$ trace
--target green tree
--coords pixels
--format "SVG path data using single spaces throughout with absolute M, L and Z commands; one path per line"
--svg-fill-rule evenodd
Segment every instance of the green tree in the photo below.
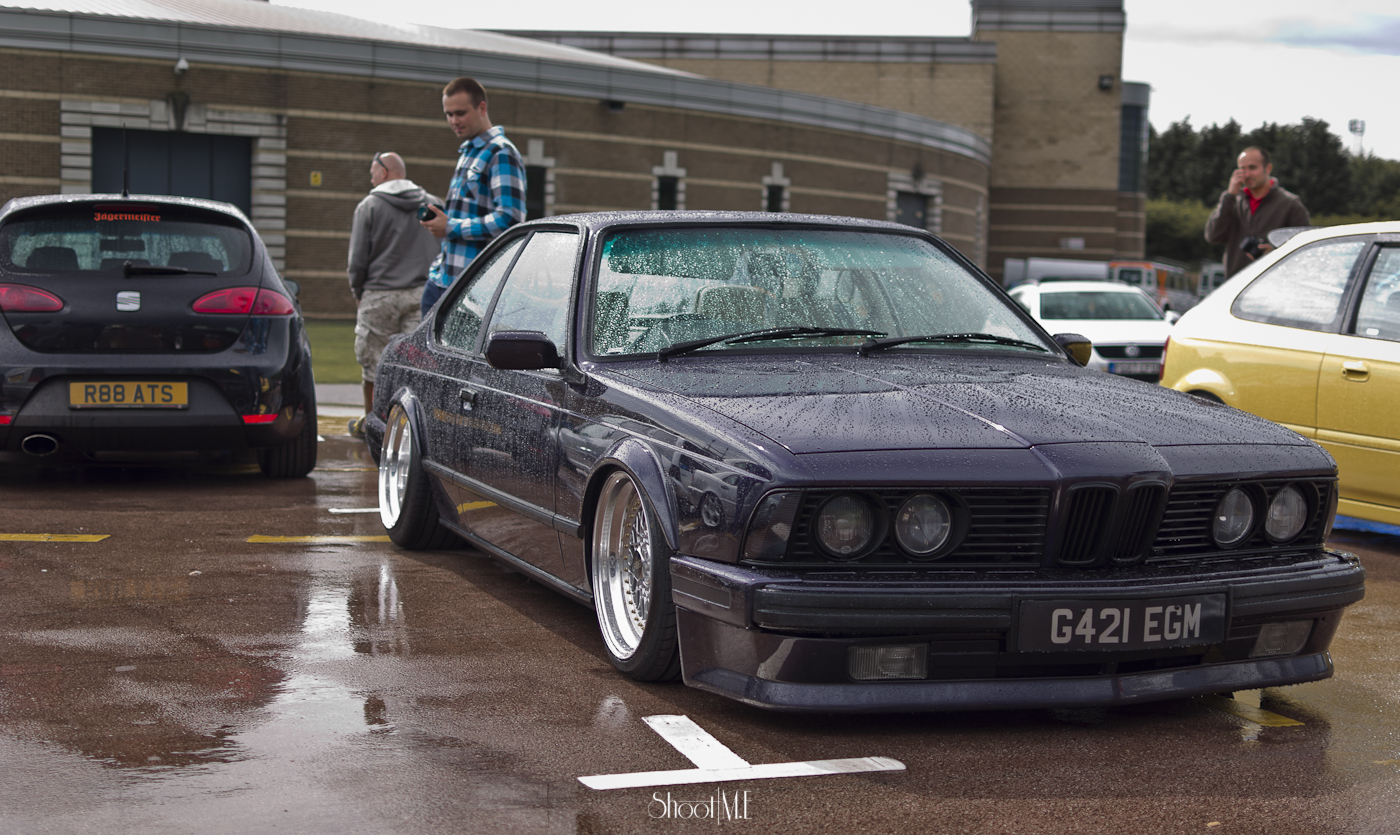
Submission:
M 1199 153 L 1199 139 L 1188 118 L 1180 122 L 1172 123 L 1165 132 L 1158 134 L 1154 128 L 1149 127 L 1149 150 L 1147 164 L 1148 193 L 1153 198 L 1178 200 L 1195 199 L 1198 181 Z
M 1146 209 L 1146 239 L 1148 256 L 1155 258 L 1167 258 L 1187 264 L 1194 264 L 1204 260 L 1216 260 L 1219 256 L 1216 248 L 1204 241 L 1203 230 L 1212 209 L 1195 200 L 1149 200 Z

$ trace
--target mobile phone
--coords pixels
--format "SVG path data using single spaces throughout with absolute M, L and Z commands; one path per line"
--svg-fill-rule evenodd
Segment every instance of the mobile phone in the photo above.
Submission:
M 418 208 L 416 215 L 419 220 L 424 221 L 431 220 L 434 216 L 434 212 L 432 206 L 429 204 L 424 204 Z

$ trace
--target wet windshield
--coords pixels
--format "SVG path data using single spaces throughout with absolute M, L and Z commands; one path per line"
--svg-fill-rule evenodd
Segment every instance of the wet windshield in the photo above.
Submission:
M 1163 316 L 1147 298 L 1132 292 L 1074 291 L 1070 292 L 1042 292 L 1040 299 L 1042 319 L 1051 320 L 1159 320 Z
M 838 331 L 856 330 L 896 337 L 949 334 L 986 334 L 1042 345 L 1046 343 L 977 278 L 929 242 L 911 236 L 861 231 L 711 227 L 626 231 L 612 235 L 604 244 L 592 310 L 592 353 L 603 356 L 654 354 L 676 344 L 726 335 L 785 328 L 830 329 L 836 333 L 801 333 L 776 341 L 717 342 L 697 349 L 704 352 L 793 346 L 838 348 L 862 344 L 871 337 Z M 964 348 L 1023 351 L 1039 349 L 985 342 L 903 343 L 897 351 Z

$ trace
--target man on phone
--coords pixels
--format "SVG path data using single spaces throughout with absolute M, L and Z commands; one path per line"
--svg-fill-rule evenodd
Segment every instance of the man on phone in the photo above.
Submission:
M 422 221 L 422 226 L 441 241 L 441 253 L 431 269 L 422 297 L 421 310 L 425 316 L 437 300 L 490 240 L 526 217 L 526 171 L 517 149 L 505 136 L 503 129 L 490 123 L 485 89 L 473 78 L 459 77 L 445 86 L 442 98 L 444 114 L 451 129 L 460 140 L 460 156 L 447 194 L 445 212 L 435 209 L 431 217 Z
M 1209 243 L 1225 245 L 1224 261 L 1226 277 L 1232 276 L 1274 248 L 1267 242 L 1267 233 L 1278 228 L 1310 225 L 1309 213 L 1297 196 L 1283 189 L 1272 176 L 1272 168 L 1269 152 L 1256 146 L 1249 146 L 1238 156 L 1238 168 L 1232 173 L 1228 186 L 1205 226 L 1205 238 Z

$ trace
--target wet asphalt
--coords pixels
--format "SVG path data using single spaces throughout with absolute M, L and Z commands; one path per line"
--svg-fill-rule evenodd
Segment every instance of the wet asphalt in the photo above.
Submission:
M 928 833 L 1392 833 L 1400 831 L 1400 668 L 1394 648 L 1400 626 L 1400 536 L 1338 530 L 1331 545 L 1360 554 L 1369 574 L 1367 599 L 1349 610 L 1333 647 L 1338 674 L 1321 683 L 1126 708 L 851 717 L 774 715 L 672 684 L 638 684 L 616 674 L 606 660 L 591 612 L 468 549 L 414 553 L 388 544 L 375 512 L 375 472 L 364 448 L 345 434 L 357 387 L 324 387 L 321 460 L 309 479 L 266 481 L 249 460 L 52 469 L 0 466 L 0 581 L 0 833 L 624 833 L 736 828 L 755 832 Z M 656 715 L 685 715 L 750 764 L 887 756 L 905 764 L 906 771 L 599 791 L 580 785 L 580 776 L 692 768 L 684 756 L 642 720 Z

